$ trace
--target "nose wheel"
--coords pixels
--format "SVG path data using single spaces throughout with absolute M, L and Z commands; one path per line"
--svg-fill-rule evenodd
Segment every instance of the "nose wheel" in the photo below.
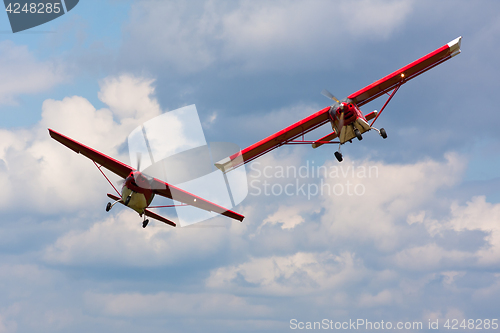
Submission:
M 360 141 L 362 140 L 362 136 L 360 132 L 356 127 L 354 130 L 354 133 L 358 140 Z

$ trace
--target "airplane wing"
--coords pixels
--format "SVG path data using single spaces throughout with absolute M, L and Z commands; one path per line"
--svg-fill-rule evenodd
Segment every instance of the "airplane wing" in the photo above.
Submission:
M 208 211 L 212 211 L 220 214 L 237 220 L 241 222 L 244 218 L 244 216 L 218 205 L 193 194 L 183 190 L 175 186 L 162 181 L 155 178 L 152 179 L 151 188 L 153 189 L 154 193 L 171 199 L 177 201 L 202 209 Z
M 147 209 L 145 209 L 145 215 L 152 218 L 170 225 L 174 227 L 176 227 L 176 223 L 159 215 L 154 213 Z M 121 199 L 120 198 L 112 194 L 109 194 L 108 192 L 107 196 L 113 200 L 117 201 Z M 118 202 L 124 205 L 125 204 L 121 201 L 120 201 Z
M 430 53 L 390 74 L 383 78 L 348 96 L 357 106 L 361 106 L 375 99 L 397 87 L 399 85 L 406 82 L 419 75 L 449 59 L 457 55 L 461 52 L 460 47 L 462 37 L 459 37 Z
M 224 172 L 226 172 L 250 161 L 284 144 L 329 122 L 329 114 L 330 106 L 329 106 L 305 118 L 282 130 L 246 148 L 241 151 L 226 158 L 216 163 L 215 165 Z
M 51 129 L 49 129 L 49 133 L 52 138 L 74 151 L 85 156 L 90 159 L 114 173 L 123 178 L 125 178 L 129 175 L 131 171 L 136 170 L 131 167 L 104 154 L 97 151 L 78 142 Z
M 170 225 L 174 227 L 176 227 L 176 225 L 174 222 L 167 219 L 159 215 L 154 213 L 151 211 L 147 209 L 146 208 L 144 214 L 149 217 L 160 221 Z

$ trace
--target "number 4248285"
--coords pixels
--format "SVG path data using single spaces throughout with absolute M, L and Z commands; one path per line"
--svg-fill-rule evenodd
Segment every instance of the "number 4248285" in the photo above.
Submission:
M 41 2 L 39 3 L 26 3 L 21 7 L 21 3 L 9 3 L 7 7 L 6 6 L 6 11 L 10 14 L 12 13 L 17 14 L 22 12 L 27 13 L 35 14 L 35 13 L 39 14 L 43 14 L 58 13 L 61 11 L 60 2 L 51 3 L 49 2 L 45 3 Z
M 475 319 L 477 320 L 471 319 L 468 320 L 464 319 L 460 322 L 456 319 L 449 319 L 445 322 L 444 327 L 448 329 L 498 329 L 499 325 L 498 324 L 498 319 Z

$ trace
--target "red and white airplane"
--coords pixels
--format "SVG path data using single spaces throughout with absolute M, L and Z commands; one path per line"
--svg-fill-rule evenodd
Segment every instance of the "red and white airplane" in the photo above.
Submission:
M 149 221 L 146 216 L 150 217 L 175 227 L 176 223 L 152 212 L 149 208 L 171 207 L 175 205 L 161 206 L 150 206 L 155 195 L 163 196 L 180 202 L 184 205 L 190 205 L 208 211 L 217 213 L 237 220 L 241 222 L 244 218 L 244 216 L 218 205 L 163 181 L 146 175 L 139 170 L 133 168 L 55 131 L 49 128 L 49 133 L 52 138 L 74 151 L 83 155 L 92 160 L 97 167 L 115 190 L 118 196 L 111 194 L 107 194 L 111 199 L 115 200 L 113 204 L 109 202 L 106 207 L 106 211 L 109 211 L 116 203 L 120 203 L 136 211 L 142 217 L 144 214 L 143 227 L 144 229 Z M 103 167 L 107 169 L 124 179 L 121 193 L 118 191 L 101 169 Z
M 398 70 L 356 92 L 344 99 L 339 100 L 325 89 L 322 93 L 336 102 L 335 103 L 256 143 L 214 164 L 222 171 L 226 172 L 251 161 L 274 149 L 286 144 L 312 144 L 313 149 L 325 144 L 339 144 L 339 150 L 334 153 L 338 161 L 342 162 L 342 155 L 340 151 L 340 146 L 347 142 L 351 142 L 355 138 L 362 141 L 362 134 L 372 129 L 376 131 L 385 139 L 387 135 L 384 129 L 376 129 L 373 125 L 392 98 L 402 85 L 415 77 L 457 55 L 461 52 L 461 37 L 458 38 Z M 365 115 L 360 111 L 359 107 L 385 94 L 389 96 L 387 100 L 379 112 L 374 111 Z M 303 135 L 327 123 L 331 124 L 333 132 L 315 141 L 305 141 Z M 301 136 L 302 140 L 295 140 Z M 337 138 L 339 141 L 330 141 Z

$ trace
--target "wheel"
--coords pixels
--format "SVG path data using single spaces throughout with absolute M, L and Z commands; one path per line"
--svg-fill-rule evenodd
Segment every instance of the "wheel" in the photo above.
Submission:
M 356 127 L 354 130 L 354 133 L 358 140 L 360 141 L 362 140 L 362 136 L 360 132 Z
M 131 199 L 131 196 L 128 196 L 125 201 L 125 204 L 127 207 Z
M 387 134 L 384 128 L 381 128 L 380 130 L 380 134 L 384 140 L 385 139 L 387 138 Z
M 106 206 L 106 212 L 109 212 L 111 208 L 111 204 L 109 201 Z
M 149 220 L 147 219 L 143 221 L 143 228 L 146 228 L 147 224 L 148 226 Z
M 341 153 L 337 151 L 337 152 L 334 153 L 335 156 L 339 162 L 342 162 L 343 158 L 342 159 L 342 155 Z

